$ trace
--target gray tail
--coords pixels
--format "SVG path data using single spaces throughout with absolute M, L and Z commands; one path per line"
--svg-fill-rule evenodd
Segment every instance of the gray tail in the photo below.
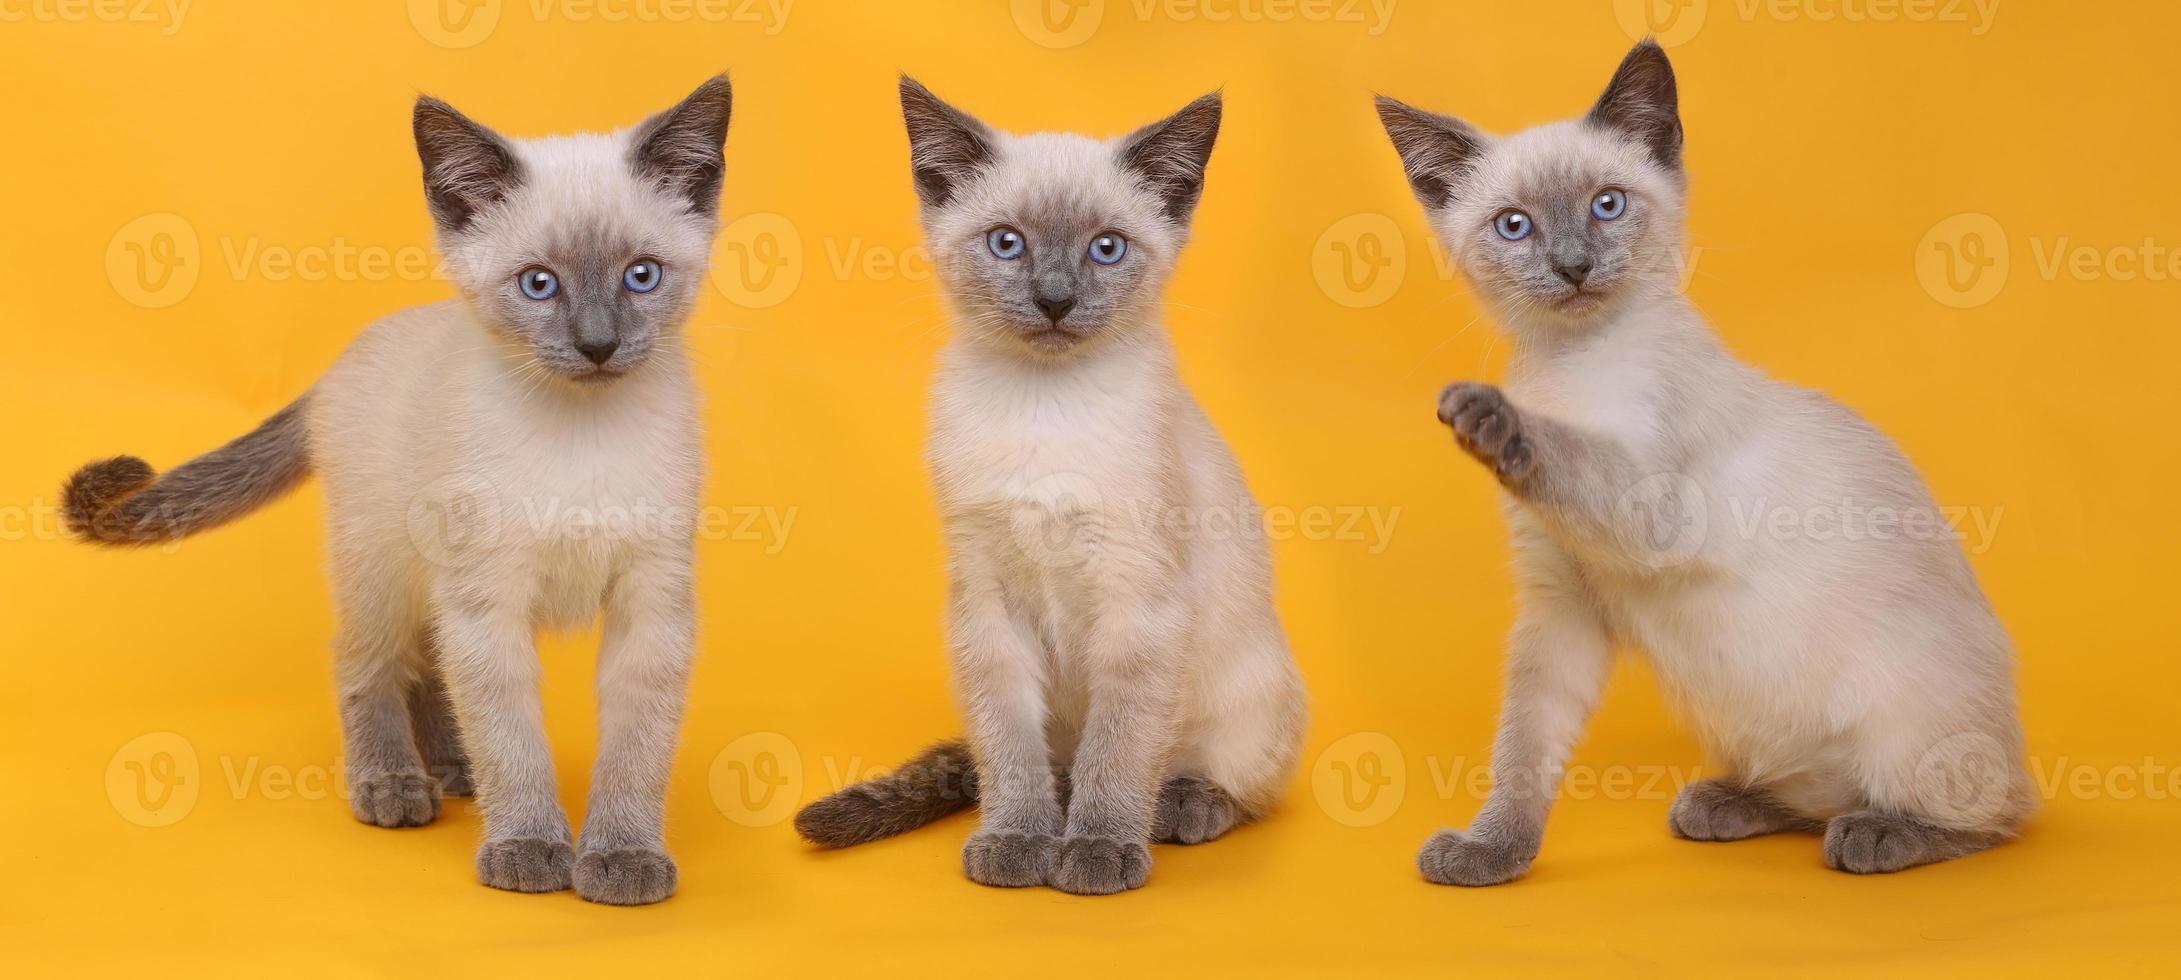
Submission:
M 890 774 L 851 786 L 809 804 L 796 815 L 795 827 L 805 840 L 824 847 L 839 848 L 870 842 L 910 831 L 975 804 L 977 791 L 976 772 L 970 751 L 961 740 L 933 745 Z
M 254 430 L 161 476 L 139 457 L 121 456 L 85 465 L 69 479 L 63 490 L 63 514 L 69 530 L 86 542 L 111 546 L 142 546 L 178 539 L 235 520 L 286 494 L 311 474 L 304 411 L 307 395 L 264 421 Z

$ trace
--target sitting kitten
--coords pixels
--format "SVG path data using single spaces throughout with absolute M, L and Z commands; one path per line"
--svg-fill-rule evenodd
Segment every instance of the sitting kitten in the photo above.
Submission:
M 438 816 L 441 794 L 476 792 L 486 825 L 477 868 L 485 885 L 530 893 L 574 887 L 584 899 L 615 904 L 656 903 L 675 890 L 677 868 L 663 847 L 664 797 L 693 651 L 692 555 L 702 475 L 696 389 L 679 333 L 697 296 L 716 226 L 731 89 L 721 76 L 642 125 L 615 134 L 509 141 L 428 96 L 415 104 L 414 131 L 440 247 L 463 299 L 401 312 L 369 327 L 311 390 L 247 435 L 158 477 L 142 460 L 125 456 L 85 466 L 64 489 L 68 523 L 92 543 L 132 546 L 180 538 L 240 517 L 290 491 L 315 470 L 326 481 L 331 574 L 341 623 L 334 645 L 351 805 L 359 820 L 383 827 L 421 826 Z M 602 741 L 579 853 L 559 802 L 540 709 L 534 628 L 586 626 L 603 609 L 606 624 L 598 678 Z
M 1150 870 L 1149 839 L 1198 844 L 1260 814 L 1282 794 L 1306 720 L 1305 696 L 1272 602 L 1269 554 L 1258 509 L 1229 450 L 1178 377 L 1158 301 L 1187 234 L 1223 109 L 1216 93 L 1126 137 L 1105 143 L 1066 133 L 1013 136 L 994 131 L 905 78 L 900 85 L 923 224 L 961 328 L 947 347 L 935 388 L 930 454 L 950 552 L 950 638 L 956 682 L 968 716 L 969 745 L 942 744 L 890 777 L 850 788 L 805 808 L 797 827 L 812 842 L 841 847 L 905 831 L 977 801 L 983 820 L 963 852 L 968 876 L 990 886 L 1051 885 L 1067 892 L 1102 895 L 1142 886 Z
M 1675 287 L 1686 191 L 1675 79 L 1663 51 L 1648 42 L 1632 51 L 1589 116 L 1501 138 L 1382 97 L 1377 105 L 1414 190 L 1458 264 L 1516 342 L 1506 390 L 1464 381 L 1443 391 L 1438 416 L 1506 488 L 1520 596 L 1490 797 L 1469 832 L 1441 831 L 1420 854 L 1423 875 L 1438 883 L 1487 886 L 1523 875 L 1537 852 L 1558 775 L 1606 681 L 1613 644 L 1642 649 L 1727 775 L 1690 785 L 1671 808 L 1671 830 L 1686 839 L 1714 841 L 1822 827 L 1827 865 L 1855 873 L 1888 872 L 1971 853 L 2007 839 L 2034 807 L 2016 715 L 2009 642 L 1951 536 L 1901 531 L 1945 527 L 1919 474 L 1883 434 L 1826 396 L 1773 381 L 1731 356 Z M 1900 516 L 1892 534 L 1786 536 L 1737 532 L 1739 512 L 1818 514 L 1845 506 Z

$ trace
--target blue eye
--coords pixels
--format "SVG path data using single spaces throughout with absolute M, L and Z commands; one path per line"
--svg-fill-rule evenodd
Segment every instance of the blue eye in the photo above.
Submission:
M 989 232 L 986 239 L 988 247 L 994 256 L 1004 260 L 1012 260 L 1020 257 L 1026 252 L 1026 242 L 1022 234 L 1011 228 L 1002 226 Z
M 518 274 L 518 284 L 524 295 L 531 299 L 541 301 L 553 298 L 560 290 L 560 284 L 555 273 L 542 267 L 532 266 Z
M 1625 192 L 1615 188 L 1609 188 L 1600 192 L 1591 203 L 1591 212 L 1598 220 L 1609 221 L 1616 219 L 1625 213 L 1626 203 Z
M 1510 209 L 1502 212 L 1494 218 L 1493 225 L 1499 236 L 1510 242 L 1519 241 L 1529 236 L 1533 229 L 1533 221 L 1525 212 Z
M 663 277 L 663 272 L 658 263 L 647 259 L 638 261 L 628 266 L 624 273 L 624 285 L 630 292 L 647 293 L 657 288 Z
M 1127 246 L 1126 239 L 1118 234 L 1106 233 L 1095 237 L 1088 248 L 1091 260 L 1103 265 L 1111 265 L 1117 263 L 1125 254 Z

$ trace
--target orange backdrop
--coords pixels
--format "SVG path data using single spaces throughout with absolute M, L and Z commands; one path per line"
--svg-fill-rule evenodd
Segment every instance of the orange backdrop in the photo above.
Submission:
M 0 756 L 7 778 L 6 957 L 47 972 L 404 971 L 462 967 L 675 968 L 760 975 L 868 964 L 911 974 L 1088 969 L 1441 973 L 1511 966 L 1610 972 L 2171 966 L 2181 860 L 2172 553 L 2181 198 L 2173 189 L 2172 62 L 2181 16 L 2171 5 L 1943 0 L 1653 0 L 1517 4 L 1407 0 L 1092 0 L 911 4 L 766 0 L 421 0 L 357 4 L 0 0 L 5 234 L 0 234 L 8 450 L 0 455 Z M 1783 378 L 1829 390 L 1894 434 L 1965 523 L 1964 545 L 2020 647 L 2024 715 L 2048 808 L 2019 846 L 1879 880 L 1828 873 L 1807 837 L 1704 847 L 1667 836 L 1667 802 L 1701 760 L 1640 670 L 1615 681 L 1532 878 L 1484 892 L 1426 886 L 1411 861 L 1430 830 L 1473 815 L 1496 709 L 1500 638 L 1513 612 L 1494 488 L 1431 417 L 1446 380 L 1498 377 L 1507 349 L 1430 242 L 1367 99 L 1379 90 L 1504 131 L 1585 109 L 1635 34 L 1666 40 L 1681 74 L 1693 182 L 1688 287 L 1735 349 Z M 691 326 L 707 389 L 713 523 L 702 546 L 703 652 L 670 805 L 683 891 L 666 905 L 632 912 L 482 889 L 469 868 L 479 818 L 466 802 L 428 830 L 393 833 L 354 823 L 340 797 L 316 488 L 237 526 L 154 553 L 100 553 L 63 541 L 53 507 L 59 480 L 91 456 L 132 451 L 166 467 L 242 431 L 301 392 L 372 318 L 451 294 L 434 273 L 407 112 L 421 89 L 515 135 L 627 125 L 726 68 L 738 94 L 714 281 Z M 941 654 L 942 550 L 921 452 L 926 383 L 947 326 L 918 237 L 893 78 L 901 69 L 1001 127 L 1120 133 L 1223 85 L 1227 121 L 1169 308 L 1185 371 L 1276 517 L 1281 607 L 1315 698 L 1316 725 L 1289 803 L 1271 819 L 1204 849 L 1161 848 L 1150 888 L 1111 900 L 977 888 L 957 866 L 968 819 L 840 855 L 807 852 L 784 820 L 797 803 L 958 729 Z M 569 804 L 579 809 L 593 752 L 592 635 L 545 641 L 548 711 Z

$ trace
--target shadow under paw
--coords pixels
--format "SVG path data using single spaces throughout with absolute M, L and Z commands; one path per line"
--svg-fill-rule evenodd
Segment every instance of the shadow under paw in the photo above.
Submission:
M 1190 845 L 1215 840 L 1240 823 L 1240 808 L 1228 792 L 1206 778 L 1184 776 L 1168 780 L 1163 787 L 1157 805 L 1154 840 Z
M 1056 840 L 1049 835 L 1010 831 L 979 831 L 971 835 L 964 847 L 963 858 L 965 871 L 970 878 L 978 883 L 996 887 L 1028 887 L 1044 884 L 1052 871 Z
M 643 905 L 661 901 L 673 894 L 678 882 L 677 865 L 665 851 L 640 848 L 587 851 L 577 857 L 573 872 L 573 886 L 579 897 L 592 902 L 614 905 Z
M 1085 835 L 1062 838 L 1051 882 L 1054 888 L 1074 894 L 1105 895 L 1142 887 L 1147 881 L 1151 863 L 1148 847 L 1139 841 Z
M 439 814 L 441 807 L 441 792 L 438 782 L 422 771 L 403 773 L 390 773 L 362 778 L 351 785 L 350 803 L 353 813 L 362 822 L 384 828 L 418 827 L 431 823 Z
M 573 848 L 568 842 L 541 838 L 506 838 L 485 841 L 477 853 L 477 866 L 482 884 L 498 889 L 529 893 L 558 891 L 569 888 L 572 880 Z
M 1420 871 L 1427 880 L 1440 884 L 1476 887 L 1499 884 L 1521 877 L 1529 868 L 1537 849 L 1534 844 L 1512 845 L 1454 830 L 1442 830 L 1427 841 L 1418 858 Z

